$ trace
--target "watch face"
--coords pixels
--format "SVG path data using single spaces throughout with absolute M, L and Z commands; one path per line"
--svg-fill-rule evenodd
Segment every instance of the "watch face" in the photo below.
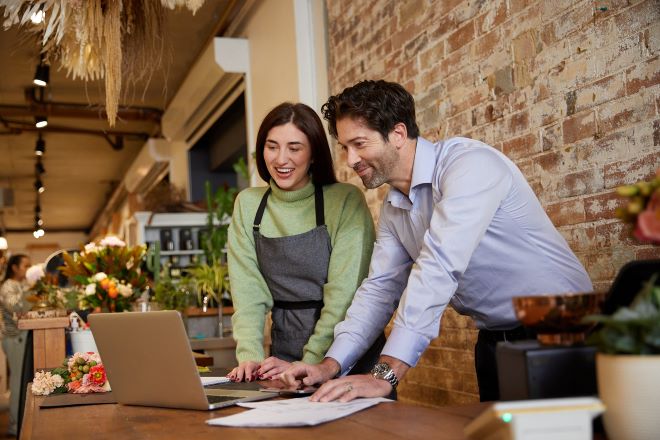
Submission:
M 381 363 L 377 364 L 373 367 L 372 372 L 373 374 L 380 377 L 384 377 L 386 373 L 390 370 L 390 366 L 388 364 L 384 363 Z

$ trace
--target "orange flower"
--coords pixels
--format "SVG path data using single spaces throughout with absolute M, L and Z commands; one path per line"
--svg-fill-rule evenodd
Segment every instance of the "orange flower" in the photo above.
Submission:
M 90 368 L 89 375 L 90 381 L 94 384 L 101 386 L 106 382 L 106 376 L 105 371 L 103 365 L 97 365 Z
M 118 295 L 118 289 L 115 287 L 113 286 L 108 289 L 108 296 L 113 299 L 117 297 Z
M 105 278 L 99 282 L 99 283 L 103 289 L 108 290 L 108 288 L 110 284 L 110 279 L 106 278 Z

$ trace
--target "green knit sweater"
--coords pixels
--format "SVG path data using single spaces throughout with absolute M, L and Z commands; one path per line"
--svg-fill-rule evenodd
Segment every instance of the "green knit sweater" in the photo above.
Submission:
M 373 222 L 362 192 L 353 185 L 341 183 L 323 186 L 325 222 L 330 236 L 332 249 L 328 272 L 328 281 L 323 287 L 324 305 L 312 335 L 303 349 L 303 362 L 318 363 L 323 359 L 333 340 L 334 326 L 343 319 L 356 290 L 367 274 L 375 237 Z M 232 298 L 235 310 L 232 319 L 234 337 L 237 343 L 236 356 L 239 362 L 251 360 L 259 362 L 264 359 L 263 340 L 265 319 L 273 304 L 273 298 L 258 267 L 252 228 L 257 208 L 267 187 L 252 187 L 241 192 L 236 200 L 228 236 L 228 259 Z M 300 190 L 284 191 L 271 181 L 272 190 L 261 224 L 260 233 L 266 237 L 281 237 L 304 233 L 316 227 L 314 188 L 311 182 Z

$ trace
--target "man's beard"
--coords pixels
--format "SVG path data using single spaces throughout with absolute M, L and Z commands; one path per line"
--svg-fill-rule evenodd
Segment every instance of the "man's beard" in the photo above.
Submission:
M 382 156 L 374 161 L 368 162 L 361 161 L 352 168 L 357 172 L 357 170 L 365 165 L 371 168 L 371 174 L 360 176 L 365 187 L 369 189 L 374 189 L 388 182 L 391 177 L 393 171 L 399 161 L 399 154 L 397 149 L 386 142 L 386 147 Z

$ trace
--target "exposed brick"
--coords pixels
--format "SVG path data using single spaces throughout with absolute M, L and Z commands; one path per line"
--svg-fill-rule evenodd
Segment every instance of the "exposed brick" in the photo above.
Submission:
M 576 97 L 575 108 L 578 112 L 609 101 L 620 98 L 625 95 L 625 91 L 623 74 L 615 74 L 597 81 L 587 86 L 581 88 L 576 91 Z
M 639 260 L 656 259 L 660 259 L 660 246 L 652 246 L 644 248 L 637 249 L 635 255 L 635 259 Z
M 596 126 L 594 113 L 591 111 L 584 111 L 586 112 L 579 113 L 564 120 L 562 128 L 564 141 L 566 144 L 570 144 L 582 139 L 593 136 L 596 132 Z
M 549 204 L 546 207 L 546 212 L 555 226 L 561 226 L 582 223 L 585 221 L 585 214 L 582 200 L 576 199 L 563 201 L 555 203 Z
M 534 134 L 528 134 L 503 142 L 502 152 L 513 160 L 515 160 L 529 156 L 538 152 L 538 136 Z
M 656 146 L 660 145 L 660 120 L 655 120 L 653 123 L 653 145 Z
M 660 165 L 660 151 L 656 151 L 635 159 L 627 160 L 605 165 L 604 170 L 604 182 L 605 188 L 613 188 L 621 185 L 632 184 L 641 180 L 649 180 L 655 175 L 655 171 Z
M 608 192 L 584 198 L 585 218 L 586 223 L 595 221 L 615 218 L 615 211 L 616 209 L 625 205 L 626 200 L 620 196 L 614 191 L 608 191 Z
M 541 130 L 542 148 L 543 151 L 546 151 L 560 147 L 563 143 L 563 139 L 561 131 L 561 125 L 555 124 L 556 125 L 549 126 Z
M 592 169 L 566 174 L 562 179 L 557 192 L 558 197 L 563 198 L 593 193 L 603 190 L 603 180 L 600 170 Z
M 427 49 L 420 54 L 420 66 L 421 70 L 425 70 L 437 66 L 444 57 L 444 40 L 442 40 L 437 42 Z
M 603 248 L 595 250 L 586 256 L 584 261 L 585 267 L 590 275 L 592 281 L 607 281 L 613 279 L 619 269 L 624 264 L 634 259 L 635 253 L 632 249 L 622 249 Z
M 598 107 L 599 133 L 605 134 L 639 122 L 648 119 L 654 118 L 655 114 L 655 104 L 653 96 L 639 93 L 616 101 L 609 102 Z
M 660 83 L 660 57 L 656 56 L 655 57 L 640 64 L 635 65 L 626 71 L 626 93 L 630 95 L 638 92 L 642 88 L 647 88 Z
M 486 57 L 492 53 L 497 45 L 501 42 L 499 28 L 487 33 L 476 40 L 471 46 L 471 55 L 473 59 L 478 60 L 482 59 Z
M 447 49 L 449 53 L 456 50 L 471 42 L 475 36 L 474 21 L 469 21 L 464 25 L 451 34 L 447 39 Z
M 476 18 L 476 30 L 479 35 L 486 33 L 502 24 L 507 19 L 508 15 L 507 5 L 505 0 L 488 1 L 489 10 L 485 13 Z

